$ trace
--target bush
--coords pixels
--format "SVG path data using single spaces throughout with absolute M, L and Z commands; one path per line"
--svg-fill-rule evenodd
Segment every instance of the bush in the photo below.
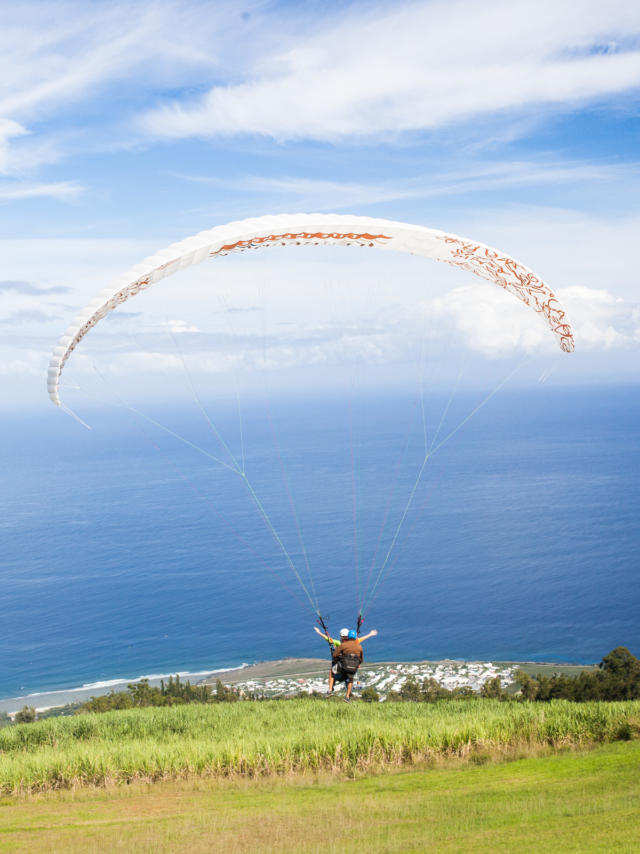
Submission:
M 25 705 L 20 711 L 16 713 L 15 718 L 15 723 L 30 723 L 35 722 L 36 718 L 36 713 L 35 708 Z
M 367 687 L 362 690 L 361 695 L 361 699 L 366 702 L 379 702 L 380 697 L 377 691 L 372 687 Z
M 160 687 L 150 686 L 147 679 L 142 679 L 127 686 L 127 691 L 110 693 L 106 695 L 91 698 L 78 709 L 76 713 L 99 712 L 137 708 L 173 706 L 194 703 L 232 702 L 240 698 L 237 690 L 224 685 L 219 679 L 216 683 L 215 692 L 208 684 L 192 686 L 189 681 L 181 682 L 179 675 L 170 676 L 168 682 L 161 680 Z

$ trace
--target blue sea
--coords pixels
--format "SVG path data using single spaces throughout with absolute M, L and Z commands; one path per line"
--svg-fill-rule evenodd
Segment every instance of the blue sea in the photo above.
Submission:
M 127 410 L 105 407 L 82 411 L 90 432 L 55 409 L 5 419 L 2 433 L 0 698 L 154 674 L 207 671 L 262 660 L 326 654 L 314 631 L 316 601 L 332 632 L 353 624 L 364 599 L 365 630 L 376 628 L 380 634 L 366 645 L 370 659 L 461 659 L 595 662 L 618 644 L 640 656 L 640 485 L 640 387 L 537 388 L 502 391 L 438 449 L 417 479 L 428 446 L 437 447 L 476 405 L 478 396 L 461 392 L 447 411 L 447 396 L 427 399 L 425 421 L 416 394 L 294 395 L 242 401 L 242 430 L 235 402 L 206 402 L 224 447 L 196 407 L 148 408 L 146 414 L 231 467 L 225 467 Z M 250 490 L 269 517 L 270 529 Z

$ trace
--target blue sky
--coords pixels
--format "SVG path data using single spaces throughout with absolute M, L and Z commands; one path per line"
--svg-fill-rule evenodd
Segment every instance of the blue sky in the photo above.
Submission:
M 448 230 L 500 247 L 540 273 L 562 297 L 576 330 L 577 354 L 562 376 L 568 381 L 636 379 L 640 353 L 640 305 L 635 262 L 640 221 L 640 5 L 631 2 L 582 0 L 394 3 L 82 2 L 3 3 L 0 39 L 0 250 L 0 370 L 6 387 L 4 406 L 44 405 L 47 355 L 78 309 L 117 275 L 163 245 L 227 221 L 277 212 L 333 212 L 386 217 Z M 250 284 L 261 276 L 278 285 L 282 324 L 296 325 L 296 340 L 314 337 L 323 321 L 315 304 L 292 296 L 301 278 L 343 288 L 348 276 L 356 283 L 342 324 L 333 317 L 332 352 L 316 353 L 316 361 L 336 359 L 336 340 L 352 352 L 372 322 L 365 285 L 374 278 L 384 286 L 375 321 L 392 316 L 402 330 L 402 304 L 383 290 L 396 276 L 406 283 L 405 317 L 419 304 L 427 316 L 436 300 L 463 349 L 508 360 L 526 347 L 525 335 L 501 337 L 503 312 L 516 324 L 501 295 L 443 270 L 372 258 L 346 265 L 341 252 L 324 254 L 317 264 L 284 254 L 267 262 L 258 257 L 229 265 L 221 285 L 225 304 L 250 318 L 243 332 L 257 336 Z M 95 352 L 116 377 L 161 363 L 166 371 L 176 358 L 151 330 L 151 321 L 171 328 L 204 371 L 225 372 L 219 361 L 202 357 L 215 326 L 202 320 L 219 312 L 220 292 L 213 293 L 208 272 L 193 274 L 189 299 L 183 287 L 130 304 L 128 316 L 96 333 Z M 126 358 L 109 358 L 110 349 L 127 322 L 137 337 Z M 298 345 L 281 330 L 273 364 L 284 351 L 295 361 Z M 79 353 L 73 369 L 89 371 Z

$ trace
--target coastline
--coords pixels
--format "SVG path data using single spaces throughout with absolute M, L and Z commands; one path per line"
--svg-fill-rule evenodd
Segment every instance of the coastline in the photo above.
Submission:
M 142 675 L 131 678 L 117 678 L 87 683 L 80 686 L 36 692 L 18 696 L 0 699 L 0 712 L 5 712 L 12 715 L 26 705 L 34 707 L 37 712 L 44 712 L 50 709 L 75 703 L 85 702 L 93 696 L 99 696 L 107 694 L 112 691 L 125 691 L 128 684 L 135 683 L 147 679 L 151 685 L 159 685 L 162 679 L 166 680 L 171 676 L 179 675 L 181 679 L 189 680 L 195 683 L 203 681 L 207 677 L 213 677 L 217 674 L 229 672 L 239 672 L 250 665 L 244 664 L 239 666 L 193 671 L 183 670 L 174 670 L 166 673 Z
M 236 686 L 250 684 L 259 688 L 269 683 L 274 685 L 273 695 L 278 696 L 296 687 L 302 690 L 324 684 L 328 666 L 328 658 L 292 658 L 246 663 L 238 666 L 192 671 L 175 671 L 159 674 L 140 675 L 132 678 L 118 678 L 87 683 L 77 687 L 37 692 L 0 700 L 0 711 L 12 716 L 26 705 L 34 707 L 39 714 L 51 709 L 87 701 L 92 697 L 125 690 L 129 684 L 147 679 L 151 685 L 159 685 L 161 680 L 177 674 L 184 680 L 189 680 L 194 684 L 213 683 L 225 673 L 224 683 Z M 470 682 L 468 678 L 461 680 L 457 677 L 471 666 L 473 673 L 488 677 L 500 673 L 506 674 L 521 668 L 531 675 L 541 672 L 549 674 L 560 672 L 576 675 L 581 671 L 594 669 L 595 665 L 586 665 L 567 662 L 503 661 L 443 659 L 438 661 L 423 660 L 395 662 L 367 660 L 361 667 L 362 676 L 368 674 L 373 677 L 381 670 L 389 674 L 397 673 L 398 681 L 410 674 L 419 678 L 423 675 L 433 675 L 439 680 Z

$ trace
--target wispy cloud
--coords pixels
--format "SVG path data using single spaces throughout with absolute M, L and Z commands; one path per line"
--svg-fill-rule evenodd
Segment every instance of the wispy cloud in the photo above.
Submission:
M 30 296 L 39 296 L 55 294 L 63 294 L 68 293 L 72 290 L 68 287 L 62 286 L 40 287 L 24 281 L 7 280 L 3 281 L 0 280 L 0 294 L 10 292 Z
M 9 140 L 26 135 L 28 133 L 25 128 L 15 121 L 5 118 L 0 118 L 0 174 L 6 174 L 9 170 Z
M 48 323 L 59 319 L 59 315 L 44 312 L 39 310 L 21 310 L 12 313 L 4 318 L 0 318 L 0 325 L 7 326 L 16 326 L 29 324 Z
M 640 6 L 620 0 L 603 4 L 597 0 L 521 0 L 515 5 L 502 0 L 442 2 L 347 3 L 334 16 L 325 4 L 267 4 L 254 0 L 244 3 L 242 15 L 233 0 L 216 2 L 215 14 L 204 0 L 95 4 L 28 2 L 5 7 L 0 35 L 0 116 L 0 174 L 13 174 L 62 157 L 70 150 L 102 150 L 161 139 L 259 134 L 280 140 L 390 138 L 508 114 L 519 125 L 532 119 L 522 111 L 567 110 L 584 103 L 635 93 L 640 85 Z
M 85 189 L 81 186 L 72 182 L 59 182 L 57 183 L 28 184 L 18 183 L 0 184 L 0 200 L 15 200 L 47 197 L 59 200 L 70 200 L 78 197 Z
M 637 181 L 640 176 L 640 167 L 631 165 L 567 161 L 540 160 L 490 163 L 469 163 L 464 170 L 441 171 L 435 176 L 391 180 L 372 184 L 344 181 L 335 181 L 293 176 L 269 177 L 257 175 L 240 175 L 235 178 L 184 174 L 178 176 L 188 181 L 226 189 L 235 193 L 260 194 L 278 199 L 282 198 L 308 209 L 335 209 L 368 205 L 401 200 L 442 197 L 528 186 L 579 184 L 585 182 Z
M 220 64 L 219 50 L 205 50 L 206 37 L 241 23 L 239 16 L 229 16 L 230 4 L 220 3 L 215 15 L 205 14 L 204 4 L 197 2 L 136 3 L 80 4 L 71 0 L 58 3 L 28 2 L 3 9 L 3 27 L 0 35 L 3 81 L 0 109 L 2 115 L 16 117 L 37 117 L 68 104 L 84 99 L 101 88 L 136 76 L 144 87 L 163 83 L 183 84 L 193 80 L 192 74 L 183 69 L 212 69 Z
M 220 0 L 214 12 L 204 0 L 169 0 L 161 4 L 148 0 L 132 4 L 120 2 L 80 4 L 74 0 L 28 2 L 3 6 L 0 33 L 0 117 L 0 174 L 10 174 L 64 157 L 68 150 L 104 150 L 106 145 L 123 145 L 140 136 L 124 129 L 131 104 L 147 103 L 163 90 L 174 91 L 222 78 L 232 43 L 240 41 L 240 33 L 251 30 L 231 0 Z M 112 133 L 91 132 L 91 128 L 112 127 Z M 244 5 L 251 11 L 256 0 L 250 0 Z M 102 108 L 96 113 L 96 98 Z
M 145 113 L 140 125 L 151 134 L 167 138 L 257 134 L 284 140 L 309 139 L 332 140 L 430 130 L 478 117 L 531 107 L 561 109 L 633 90 L 640 86 L 640 7 L 625 0 L 613 0 L 605 6 L 596 0 L 566 0 L 562 3 L 521 0 L 516 4 L 493 0 L 479 4 L 470 0 L 453 2 L 409 3 L 394 6 L 353 4 L 338 17 L 319 17 L 308 9 L 313 22 L 304 36 L 284 26 L 280 43 L 271 46 L 271 54 L 251 44 L 239 51 L 247 62 L 243 80 L 213 86 L 204 96 L 180 98 Z

